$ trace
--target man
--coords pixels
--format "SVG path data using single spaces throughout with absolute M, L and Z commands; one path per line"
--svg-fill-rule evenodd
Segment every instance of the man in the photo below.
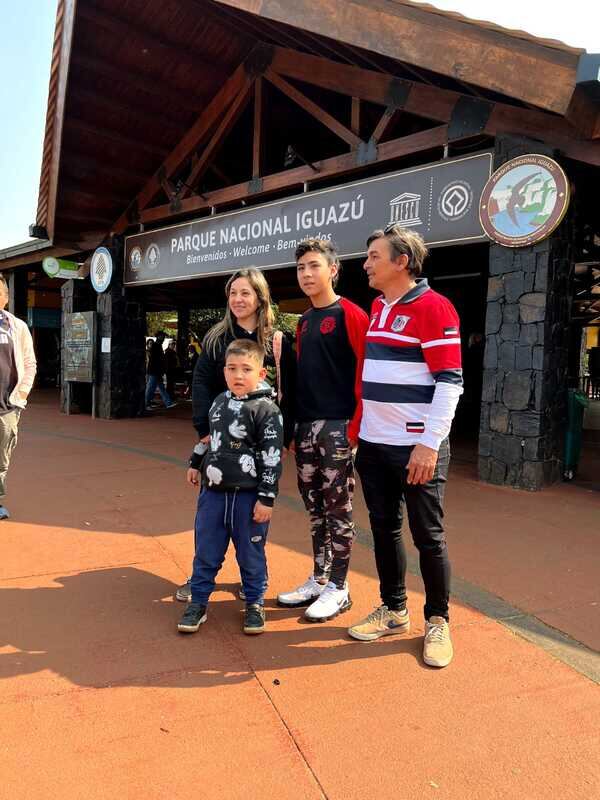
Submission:
M 5 481 L 12 453 L 17 443 L 18 424 L 21 412 L 25 406 L 36 374 L 36 362 L 31 335 L 27 326 L 24 322 L 5 310 L 8 300 L 8 288 L 4 276 L 0 273 L 0 499 L 5 496 Z M 0 505 L 0 520 L 7 519 L 11 516 L 4 505 Z
M 150 348 L 147 370 L 147 381 L 145 397 L 145 402 L 146 410 L 152 410 L 151 403 L 157 387 L 164 405 L 168 409 L 177 405 L 166 391 L 163 382 L 163 376 L 166 371 L 166 363 L 163 345 L 166 335 L 164 331 L 161 330 L 156 333 L 155 341 Z
M 306 582 L 290 591 L 278 594 L 278 605 L 290 607 L 308 606 L 304 615 L 310 622 L 322 622 L 331 619 L 350 608 L 352 603 L 347 578 L 354 535 L 352 504 L 354 481 L 352 450 L 356 443 L 361 414 L 360 387 L 365 337 L 369 319 L 363 310 L 335 292 L 340 270 L 337 252 L 329 240 L 309 239 L 300 243 L 296 251 L 297 274 L 300 287 L 311 302 L 311 308 L 301 316 L 297 330 L 297 355 L 298 361 L 296 407 L 297 426 L 295 444 L 298 486 L 310 518 L 314 559 L 312 573 Z
M 362 386 L 363 412 L 356 465 L 361 481 L 371 523 L 382 605 L 348 630 L 352 637 L 366 642 L 388 634 L 408 633 L 410 625 L 406 602 L 406 555 L 402 535 L 402 504 L 406 504 L 412 537 L 420 555 L 420 566 L 425 588 L 425 632 L 423 656 L 426 665 L 443 667 L 450 663 L 453 653 L 448 624 L 450 569 L 443 526 L 443 496 L 450 458 L 448 436 L 462 387 L 461 353 L 458 316 L 451 302 L 428 287 L 427 280 L 419 277 L 427 250 L 421 235 L 396 225 L 374 232 L 367 242 L 368 256 L 364 265 L 370 286 L 384 293 L 374 301 L 366 344 Z
M 175 385 L 179 370 L 179 360 L 176 349 L 176 344 L 175 340 L 171 340 L 164 354 L 165 358 L 166 382 L 166 389 L 169 396 L 174 399 L 176 390 Z

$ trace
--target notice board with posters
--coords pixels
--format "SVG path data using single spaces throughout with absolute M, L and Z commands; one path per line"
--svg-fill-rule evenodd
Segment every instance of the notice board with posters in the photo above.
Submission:
M 267 269 L 292 265 L 297 244 L 308 236 L 334 240 L 341 259 L 365 256 L 367 238 L 374 229 L 395 223 L 420 232 L 429 247 L 434 247 L 487 240 L 479 218 L 479 199 L 492 171 L 492 153 L 485 152 L 411 168 L 313 192 L 300 194 L 281 200 L 126 237 L 124 283 L 131 286 L 181 280 L 226 273 L 249 266 Z
M 96 312 L 89 311 L 64 314 L 64 373 L 66 381 L 93 383 L 95 377 L 96 355 Z

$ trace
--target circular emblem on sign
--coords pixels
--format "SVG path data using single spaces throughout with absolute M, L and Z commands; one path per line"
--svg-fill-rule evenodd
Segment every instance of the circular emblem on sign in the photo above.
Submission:
M 152 270 L 156 269 L 160 261 L 160 248 L 155 243 L 151 243 L 148 247 L 146 251 L 145 258 L 145 262 L 147 267 Z
M 109 250 L 104 247 L 99 247 L 93 254 L 90 265 L 90 278 L 94 289 L 99 293 L 104 292 L 108 287 L 112 277 L 113 267 L 112 256 Z
M 489 179 L 481 196 L 479 214 L 482 227 L 489 238 L 507 247 L 517 247 L 528 246 L 548 237 L 561 222 L 566 212 L 570 197 L 569 184 L 563 169 L 552 159 L 536 153 L 515 158 L 501 166 Z
M 141 266 L 142 260 L 142 251 L 139 246 L 135 246 L 130 252 L 129 261 L 130 268 L 132 272 L 137 272 Z
M 439 215 L 447 222 L 454 222 L 459 220 L 465 216 L 471 208 L 473 200 L 473 193 L 470 185 L 467 181 L 452 181 L 443 188 L 438 199 L 437 207 Z
M 54 277 L 58 276 L 60 270 L 60 266 L 59 262 L 56 258 L 52 257 L 45 257 L 43 260 L 42 265 L 44 272 L 50 277 Z

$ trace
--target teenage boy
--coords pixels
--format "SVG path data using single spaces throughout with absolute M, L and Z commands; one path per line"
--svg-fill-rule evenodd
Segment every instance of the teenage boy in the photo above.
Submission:
M 246 634 L 261 634 L 265 626 L 263 596 L 267 578 L 265 544 L 281 471 L 281 454 L 283 443 L 283 423 L 281 413 L 274 401 L 271 387 L 259 389 L 259 384 L 265 379 L 264 349 L 253 340 L 237 339 L 227 347 L 224 371 L 228 389 L 216 398 L 209 412 L 210 446 L 198 443 L 191 458 L 187 481 L 197 486 L 200 467 L 204 485 L 199 495 L 195 526 L 196 551 L 191 582 L 191 599 L 178 625 L 178 631 L 194 634 L 207 619 L 207 605 L 231 538 L 234 544 L 246 602 L 243 630 Z
M 352 451 L 356 444 L 361 414 L 360 388 L 365 336 L 369 318 L 359 307 L 338 295 L 335 289 L 340 271 L 338 254 L 329 240 L 307 239 L 296 249 L 297 273 L 300 287 L 311 302 L 311 307 L 299 320 L 297 331 L 297 425 L 295 447 L 299 491 L 310 516 L 314 562 L 313 572 L 306 582 L 293 590 L 278 595 L 278 604 L 289 607 L 308 606 L 304 614 L 309 621 L 320 622 L 331 619 L 351 607 L 347 576 L 354 533 L 352 514 L 352 497 L 354 486 Z
M 370 286 L 383 294 L 374 300 L 367 339 L 362 384 L 363 410 L 356 464 L 370 517 L 382 605 L 348 630 L 352 637 L 367 642 L 389 634 L 408 633 L 410 625 L 406 602 L 406 554 L 402 535 L 403 503 L 406 504 L 412 537 L 420 555 L 420 568 L 425 588 L 425 631 L 423 657 L 426 664 L 442 668 L 451 662 L 453 653 L 448 624 L 449 614 L 450 570 L 443 524 L 443 498 L 450 457 L 448 436 L 462 387 L 461 351 L 458 316 L 450 301 L 430 288 L 426 279 L 420 277 L 427 249 L 420 234 L 396 225 L 374 232 L 367 242 L 368 256 L 364 266 Z

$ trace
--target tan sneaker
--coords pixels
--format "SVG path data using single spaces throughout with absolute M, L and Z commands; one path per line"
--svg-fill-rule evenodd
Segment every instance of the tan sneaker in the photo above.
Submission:
M 407 610 L 399 611 L 389 610 L 386 605 L 382 605 L 369 614 L 366 618 L 362 620 L 348 629 L 349 635 L 357 640 L 366 641 L 371 641 L 387 635 L 396 634 L 405 634 L 409 632 L 410 628 L 410 624 L 409 615 Z
M 453 657 L 453 649 L 450 637 L 449 626 L 447 622 L 443 617 L 433 616 L 425 623 L 425 630 L 423 654 L 423 660 L 427 665 L 437 667 L 445 667 L 450 663 Z

